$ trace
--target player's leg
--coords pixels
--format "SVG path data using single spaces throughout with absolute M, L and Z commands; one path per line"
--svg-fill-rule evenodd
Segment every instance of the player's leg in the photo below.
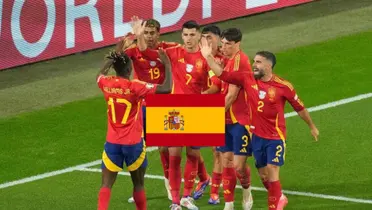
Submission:
M 104 148 L 104 150 L 102 156 L 102 182 L 98 197 L 98 210 L 107 210 L 108 208 L 111 195 L 111 189 L 116 179 L 117 175 L 118 172 L 122 170 L 123 160 L 123 158 L 120 145 L 114 144 L 113 144 L 106 142 Z
M 260 178 L 262 182 L 262 183 L 266 189 L 267 190 L 269 190 L 270 184 L 268 177 L 268 171 L 267 167 L 263 167 L 263 168 L 258 169 L 258 171 Z
M 142 114 L 143 126 L 143 130 L 142 137 L 144 140 L 145 141 L 146 141 L 146 137 L 145 139 L 146 135 L 146 106 L 142 105 Z M 128 200 L 129 203 L 134 203 L 134 198 L 132 197 L 131 196 Z
M 234 208 L 234 198 L 236 183 L 237 181 L 235 173 L 234 164 L 233 159 L 234 161 L 233 144 L 233 137 L 231 134 L 232 124 L 231 126 L 230 124 L 225 126 L 225 146 L 221 147 L 217 147 L 217 151 L 221 152 L 221 160 L 223 169 L 222 174 L 223 192 L 225 204 L 224 210 L 233 210 Z
M 198 161 L 200 157 L 200 148 L 198 147 L 186 147 L 186 152 L 187 158 L 184 171 L 184 188 L 183 195 L 181 201 L 181 206 L 183 206 L 187 208 L 188 209 L 196 210 L 198 209 L 195 204 L 194 201 L 195 200 L 191 197 L 191 193 L 194 187 L 195 179 L 197 175 L 198 171 Z
M 170 147 L 168 148 L 169 152 L 169 171 L 168 169 L 169 177 L 169 182 L 171 190 L 172 200 L 172 204 L 171 209 L 176 209 L 181 206 L 180 205 L 180 194 L 181 178 L 182 180 L 181 173 L 181 161 L 182 147 Z
M 232 126 L 231 132 L 233 136 L 234 158 L 234 166 L 236 173 L 237 177 L 239 180 L 243 189 L 243 200 L 242 204 L 244 210 L 250 210 L 253 205 L 253 199 L 250 186 L 251 180 L 251 174 L 250 167 L 246 163 L 248 157 L 252 155 L 251 143 L 250 139 L 250 135 L 245 127 L 237 123 Z
M 268 179 L 270 186 L 268 192 L 268 200 L 269 210 L 281 210 L 287 205 L 288 201 L 286 197 L 282 192 L 279 175 L 280 167 L 284 164 L 285 148 L 285 142 L 281 140 L 266 140 L 267 164 Z
M 127 146 L 122 146 L 122 151 L 124 155 L 126 164 L 131 175 L 133 186 L 133 196 L 136 206 L 136 210 L 146 210 L 146 198 L 144 184 L 144 177 L 147 165 L 148 164 L 146 154 L 146 148 L 144 140 L 142 138 L 141 142 L 135 145 Z
M 169 178 L 169 154 L 168 147 L 160 147 L 158 148 L 162 165 L 164 176 L 164 181 L 165 187 L 167 191 L 169 201 L 170 200 L 172 200 L 172 196 L 170 191 Z
M 199 181 L 196 187 L 194 192 L 193 197 L 195 200 L 199 199 L 203 194 L 205 190 L 209 185 L 210 181 L 210 176 L 209 176 L 205 167 L 204 159 L 203 158 L 201 154 L 199 155 L 198 166 L 198 174 Z
M 208 202 L 210 204 L 217 204 L 220 202 L 219 197 L 219 192 L 220 186 L 222 182 L 222 164 L 221 160 L 222 156 L 220 151 L 219 150 L 218 152 L 216 147 L 212 147 L 213 157 L 213 166 L 212 181 L 210 193 L 210 198 Z
M 146 106 L 142 106 L 142 110 L 143 124 L 143 137 L 146 142 L 146 137 L 145 139 L 146 135 Z

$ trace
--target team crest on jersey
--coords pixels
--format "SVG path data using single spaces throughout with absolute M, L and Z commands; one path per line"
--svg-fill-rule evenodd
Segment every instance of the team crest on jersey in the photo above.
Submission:
M 180 112 L 175 110 L 172 110 L 167 113 L 170 115 L 165 115 L 164 124 L 164 130 L 179 130 L 183 131 L 184 129 L 184 119 L 183 115 L 180 115 Z
M 145 83 L 147 84 L 145 85 L 147 89 L 151 89 L 154 88 L 154 84 L 149 83 Z
M 156 65 L 156 61 L 150 61 L 150 66 L 155 67 Z
M 201 59 L 197 59 L 195 66 L 196 66 L 197 70 L 198 70 L 202 69 L 203 61 Z
M 266 92 L 261 90 L 259 92 L 259 99 L 261 99 L 261 100 L 265 98 L 266 94 Z
M 188 73 L 192 72 L 194 66 L 190 64 L 186 64 L 186 70 Z
M 276 93 L 276 89 L 274 87 L 270 87 L 268 90 L 268 94 L 269 98 L 270 101 L 274 101 Z

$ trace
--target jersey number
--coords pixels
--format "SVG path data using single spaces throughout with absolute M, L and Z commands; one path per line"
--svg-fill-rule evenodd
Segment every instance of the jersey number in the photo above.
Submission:
M 247 147 L 248 145 L 248 141 L 249 139 L 247 135 L 244 135 L 242 138 L 242 139 L 244 142 L 245 143 L 241 146 L 243 147 Z
M 187 86 L 189 84 L 192 78 L 193 77 L 189 74 L 186 74 L 187 79 L 186 84 Z
M 275 148 L 277 149 L 276 156 L 277 157 L 281 157 L 280 153 L 282 152 L 283 148 L 281 145 L 279 145 Z
M 262 107 L 263 109 L 264 103 L 263 101 L 259 101 L 258 104 L 257 111 L 262 112 L 263 112 Z
M 128 100 L 120 98 L 119 98 L 115 100 L 115 102 L 121 104 L 125 104 L 126 106 L 124 113 L 124 115 L 122 119 L 121 124 L 126 124 L 129 116 L 130 111 L 132 107 L 132 105 Z M 116 124 L 116 118 L 115 105 L 114 100 L 111 96 L 108 101 L 108 104 L 111 108 L 111 118 L 114 124 L 115 122 Z
M 159 68 L 155 67 L 156 68 L 151 68 L 149 71 L 151 80 L 158 79 L 160 76 L 160 72 Z
M 212 82 L 210 78 L 208 77 L 207 83 L 208 87 L 211 87 L 212 86 Z

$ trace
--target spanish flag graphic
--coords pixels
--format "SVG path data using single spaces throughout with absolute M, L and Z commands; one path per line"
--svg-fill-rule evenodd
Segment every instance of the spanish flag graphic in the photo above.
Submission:
M 169 94 L 165 95 L 155 94 L 146 97 L 146 146 L 225 146 L 225 102 L 224 95 L 220 94 L 200 94 L 196 95 L 178 94 Z

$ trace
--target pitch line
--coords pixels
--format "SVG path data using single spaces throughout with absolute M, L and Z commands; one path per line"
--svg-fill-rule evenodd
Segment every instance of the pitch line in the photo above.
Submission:
M 308 192 L 304 192 L 287 190 L 283 190 L 283 194 L 302 196 L 317 198 L 332 200 L 336 200 L 340 201 L 351 202 L 357 203 L 372 204 L 372 200 L 353 198 L 341 196 L 329 195 L 323 194 L 319 194 Z M 160 180 L 164 180 L 164 176 L 155 175 L 145 174 L 145 178 L 152 179 Z M 79 168 L 78 171 L 93 172 L 101 173 L 101 169 L 87 168 Z M 267 190 L 264 188 L 259 187 L 255 187 L 251 186 L 252 190 L 258 191 L 262 191 L 266 192 Z M 119 172 L 120 175 L 129 176 L 130 176 L 130 173 L 126 172 Z M 240 189 L 243 188 L 239 185 L 235 186 Z M 184 182 L 183 178 L 181 182 Z M 195 181 L 196 183 L 199 181 Z
M 0 184 L 0 189 L 4 189 L 5 188 L 22 184 L 39 180 L 58 175 L 71 172 L 76 170 L 80 170 L 80 169 L 97 165 L 101 163 L 101 160 L 97 160 L 91 162 L 63 169 L 36 175 L 13 181 L 7 182 Z M 347 98 L 332 102 L 321 105 L 308 108 L 308 112 L 313 112 L 331 108 L 361 100 L 365 99 L 370 98 L 372 97 L 372 93 L 365 93 L 367 94 L 363 94 L 348 98 Z M 297 115 L 296 111 L 284 114 L 286 118 L 292 117 Z M 156 147 L 151 147 L 147 149 L 147 152 L 151 152 L 157 149 Z M 317 195 L 321 195 L 319 194 L 314 194 L 314 198 Z

